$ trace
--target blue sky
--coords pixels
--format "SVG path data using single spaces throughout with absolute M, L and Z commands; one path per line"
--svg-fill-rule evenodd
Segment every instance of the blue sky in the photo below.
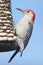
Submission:
M 11 0 L 12 6 L 12 10 L 13 20 L 15 21 L 16 25 L 21 18 L 22 18 L 23 14 L 20 12 L 16 10 L 16 8 L 27 9 L 31 9 L 35 12 L 36 16 L 36 18 L 34 24 L 33 32 L 31 38 L 27 47 L 24 51 L 23 55 L 21 58 L 19 53 L 18 53 L 15 58 L 14 58 L 10 64 L 8 62 L 8 61 L 13 53 L 14 51 L 4 53 L 0 53 L 0 65 L 36 65 L 40 64 L 38 65 L 43 65 L 43 0 L 38 1 L 40 0 Z

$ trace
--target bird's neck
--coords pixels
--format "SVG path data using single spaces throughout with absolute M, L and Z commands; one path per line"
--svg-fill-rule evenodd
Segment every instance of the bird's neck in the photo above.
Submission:
M 33 25 L 33 21 L 32 21 L 30 16 L 28 15 L 24 15 L 23 19 L 28 22 L 32 23 Z

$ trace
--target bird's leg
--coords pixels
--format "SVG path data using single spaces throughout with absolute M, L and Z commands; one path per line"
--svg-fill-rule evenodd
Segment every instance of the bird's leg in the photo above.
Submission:
M 16 30 L 15 28 L 14 36 L 14 40 L 17 40 L 17 35 Z
M 21 51 L 20 57 L 22 57 L 23 53 L 23 51 Z
M 18 36 L 16 31 L 16 27 L 15 30 L 14 35 L 17 36 Z
M 15 36 L 17 36 L 16 29 L 15 30 L 15 34 L 14 32 Z

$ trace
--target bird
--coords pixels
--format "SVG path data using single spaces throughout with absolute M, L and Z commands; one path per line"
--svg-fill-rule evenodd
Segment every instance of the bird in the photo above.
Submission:
M 36 16 L 34 11 L 30 9 L 27 9 L 23 10 L 19 8 L 15 8 L 18 10 L 22 12 L 24 16 L 23 16 L 21 20 L 20 18 L 20 20 L 16 26 L 15 27 L 15 33 L 16 35 L 14 37 L 17 44 L 19 46 L 11 57 L 9 61 L 9 64 L 14 57 L 15 57 L 18 52 L 20 52 L 20 58 L 23 54 L 24 49 L 27 47 L 27 46 L 31 36 L 33 29 L 34 22 L 35 20 L 35 16 Z

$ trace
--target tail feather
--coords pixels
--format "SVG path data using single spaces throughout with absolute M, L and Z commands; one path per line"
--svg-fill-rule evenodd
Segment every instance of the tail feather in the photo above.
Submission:
M 18 48 L 13 54 L 8 62 L 9 64 L 11 62 L 14 57 L 15 57 L 18 52 L 19 52 L 20 48 L 18 46 Z

